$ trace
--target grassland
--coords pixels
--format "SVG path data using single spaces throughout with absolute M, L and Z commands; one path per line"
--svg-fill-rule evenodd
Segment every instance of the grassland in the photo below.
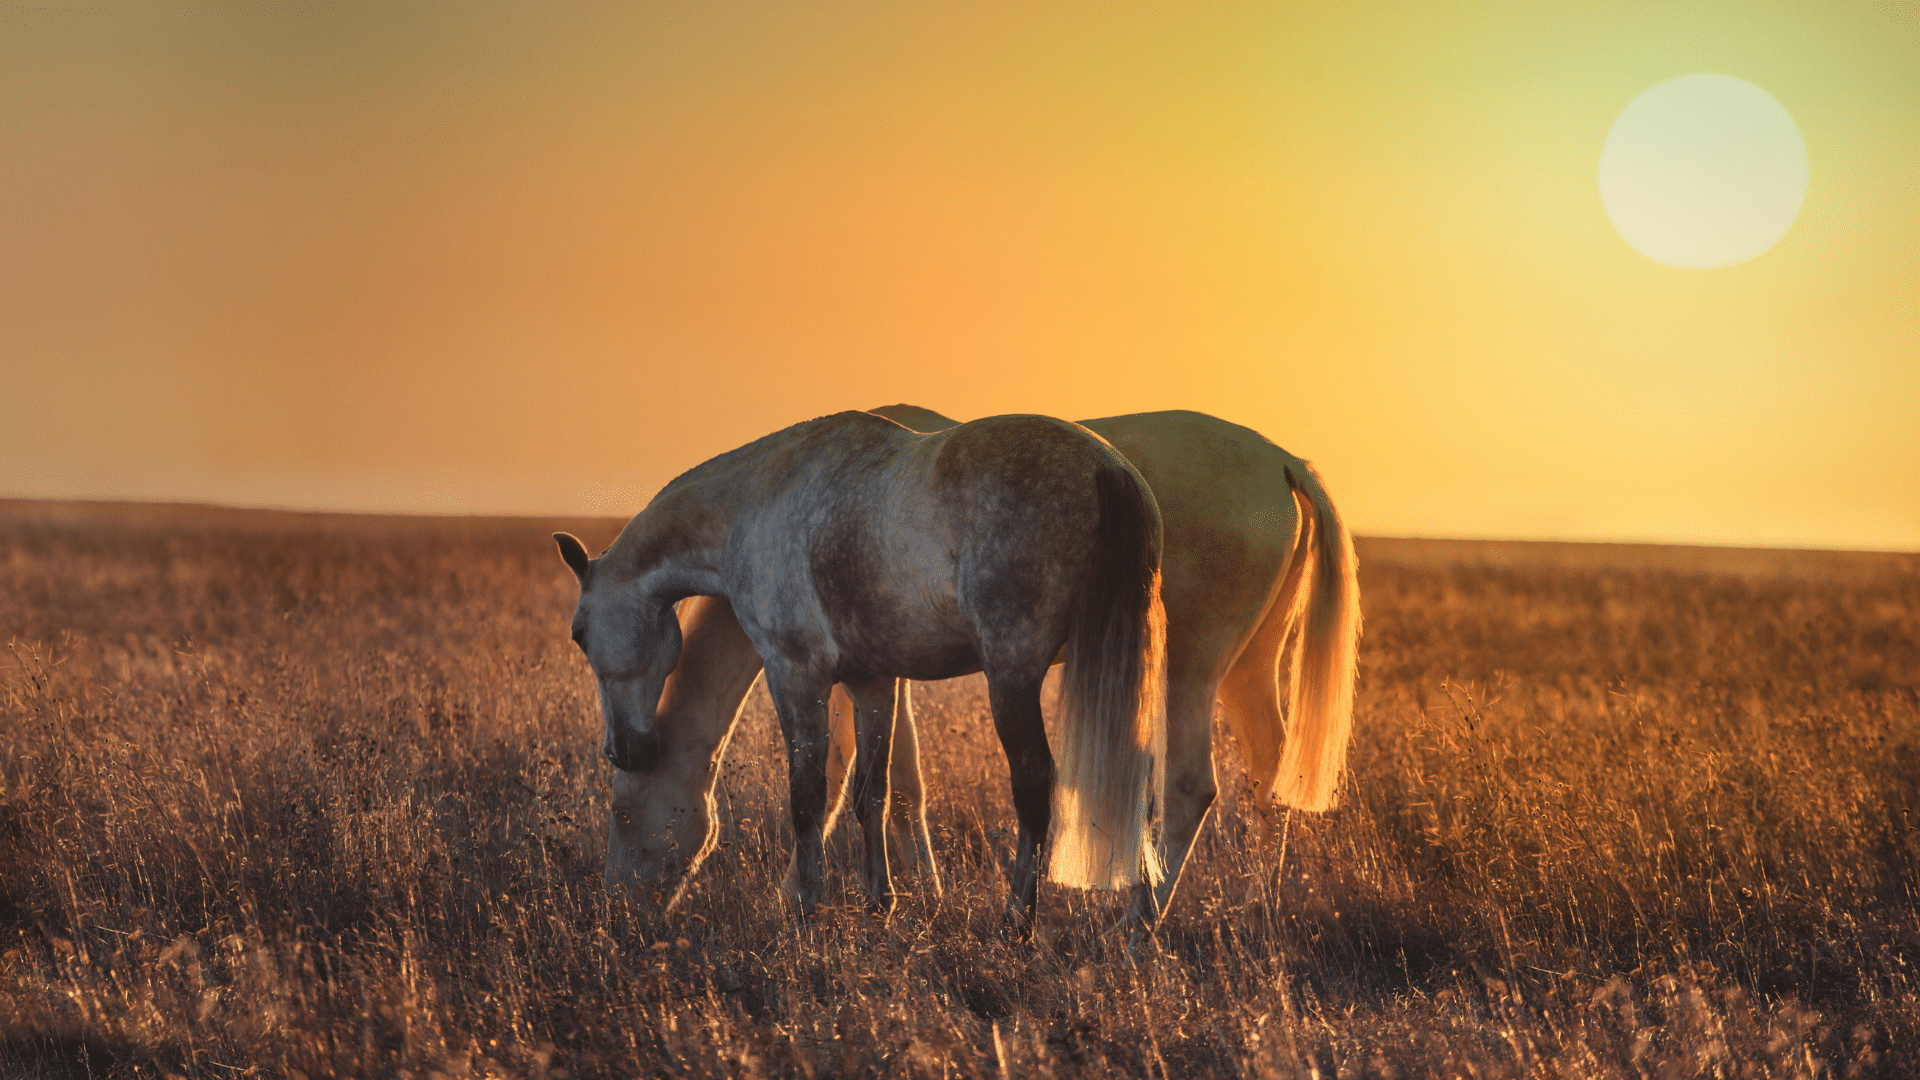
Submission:
M 1004 769 L 974 681 L 924 687 L 920 714 L 947 897 L 914 897 L 884 926 L 854 904 L 847 838 L 835 838 L 842 905 L 799 927 L 772 898 L 788 843 L 777 732 L 757 690 L 721 778 L 722 846 L 671 923 L 600 888 L 605 773 L 590 677 L 564 635 L 574 587 L 545 534 L 559 526 L 604 544 L 618 523 L 361 518 L 151 507 L 0 503 L 0 797 L 0 1073 L 10 1076 L 853 1076 L 1920 1076 L 1920 557 L 1588 546 L 1362 541 L 1366 629 L 1352 774 L 1337 812 L 1291 819 L 1283 863 L 1256 842 L 1229 739 L 1219 755 L 1228 784 L 1152 952 L 1131 960 L 1106 931 L 1117 902 L 1048 888 L 1032 944 L 1002 936 L 1000 857 L 1011 845 Z

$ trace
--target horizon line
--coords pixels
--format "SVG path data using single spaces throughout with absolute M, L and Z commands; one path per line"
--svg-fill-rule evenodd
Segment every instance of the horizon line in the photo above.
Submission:
M 634 514 L 552 513 L 420 510 L 396 511 L 265 504 L 246 504 L 199 500 L 59 498 L 0 494 L 0 505 L 17 504 L 169 508 L 231 512 L 369 518 L 425 519 L 556 520 L 591 520 L 624 523 Z M 1644 537 L 1541 535 L 1532 536 L 1460 535 L 1359 531 L 1352 533 L 1357 540 L 1388 540 L 1451 543 L 1504 543 L 1691 548 L 1789 552 L 1824 552 L 1897 555 L 1920 555 L 1920 548 L 1895 548 L 1764 543 L 1757 542 L 1650 539 Z

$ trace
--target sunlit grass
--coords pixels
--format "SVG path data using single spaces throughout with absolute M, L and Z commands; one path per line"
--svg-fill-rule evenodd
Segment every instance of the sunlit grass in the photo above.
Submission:
M 1237 758 L 1221 752 L 1226 791 L 1153 950 L 1133 959 L 1109 931 L 1118 902 L 1046 888 L 1032 945 L 1002 934 L 1000 861 L 1012 845 L 1004 773 L 976 681 L 924 687 L 919 698 L 934 831 L 949 894 L 911 898 L 885 926 L 860 913 L 845 833 L 831 847 L 840 906 L 798 927 L 773 898 L 788 843 L 777 731 L 757 690 L 721 778 L 722 845 L 670 924 L 600 889 L 604 783 L 591 681 L 564 635 L 574 587 L 545 534 L 560 524 L 602 544 L 617 523 L 422 521 L 0 504 L 0 798 L 0 1070 L 9 1075 L 685 1075 L 1650 1076 L 1912 1075 L 1920 1066 L 1920 877 L 1920 559 L 1363 541 L 1367 625 L 1353 773 L 1340 810 L 1276 821 L 1276 849 L 1262 850 L 1239 798 Z

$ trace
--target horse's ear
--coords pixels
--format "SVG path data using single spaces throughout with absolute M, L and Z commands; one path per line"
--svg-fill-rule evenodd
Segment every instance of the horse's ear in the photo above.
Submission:
M 577 538 L 566 532 L 555 532 L 552 537 L 558 545 L 561 556 L 577 578 L 584 582 L 590 568 L 590 560 L 583 545 Z

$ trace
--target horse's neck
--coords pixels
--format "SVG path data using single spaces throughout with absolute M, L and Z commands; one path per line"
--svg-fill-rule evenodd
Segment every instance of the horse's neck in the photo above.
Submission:
M 711 482 L 688 484 L 678 484 L 661 493 L 625 527 L 600 560 L 598 572 L 615 581 L 644 581 L 649 591 L 671 599 L 694 595 L 719 595 L 720 570 L 728 535 L 745 502 L 737 484 Z

